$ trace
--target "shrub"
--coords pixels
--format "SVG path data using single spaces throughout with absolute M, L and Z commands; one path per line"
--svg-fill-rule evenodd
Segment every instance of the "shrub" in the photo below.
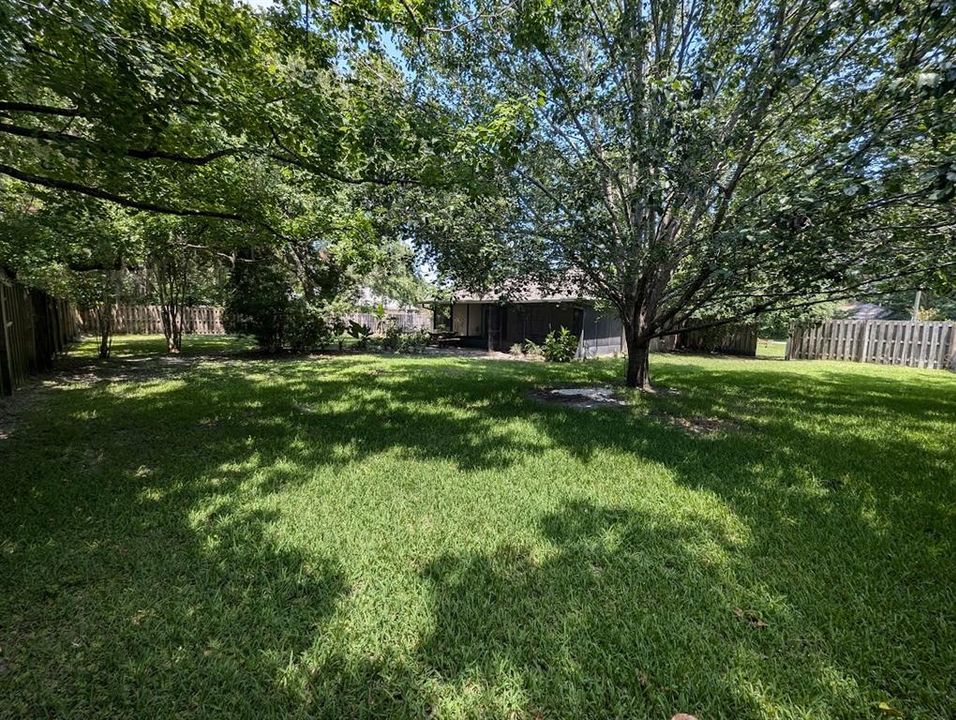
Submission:
M 223 317 L 224 326 L 227 332 L 254 337 L 260 347 L 272 353 L 282 348 L 285 337 L 287 315 L 293 300 L 292 294 L 293 276 L 284 265 L 273 258 L 264 258 L 258 262 L 238 263 L 233 271 Z
M 347 335 L 349 327 L 345 320 L 338 314 L 332 313 L 328 318 L 327 322 L 329 323 L 330 334 L 336 342 L 339 352 L 343 350 L 344 339 Z
M 426 330 L 419 329 L 400 333 L 398 352 L 404 353 L 415 354 L 424 352 L 430 340 L 430 335 Z
M 394 317 L 390 317 L 380 322 L 380 330 L 382 333 L 382 346 L 384 349 L 398 351 L 401 341 L 402 330 L 398 325 L 397 321 Z
M 303 352 L 315 349 L 324 349 L 332 338 L 333 328 L 320 309 L 301 299 L 295 299 L 288 304 L 285 316 L 284 339 L 292 350 L 296 352 Z
M 546 337 L 541 349 L 543 355 L 545 360 L 551 362 L 570 362 L 575 356 L 578 345 L 578 338 L 562 326 L 559 331 L 552 331 Z
M 350 336 L 358 341 L 357 346 L 361 349 L 365 349 L 368 345 L 369 339 L 372 334 L 372 329 L 370 326 L 350 320 L 348 329 L 347 331 Z
M 422 353 L 430 340 L 430 334 L 424 330 L 416 330 L 408 331 L 400 327 L 394 318 L 388 318 L 382 325 L 382 336 L 380 342 L 382 349 L 402 353 Z
M 526 340 L 523 346 L 523 351 L 526 356 L 537 358 L 542 358 L 543 356 L 542 346 L 530 340 Z

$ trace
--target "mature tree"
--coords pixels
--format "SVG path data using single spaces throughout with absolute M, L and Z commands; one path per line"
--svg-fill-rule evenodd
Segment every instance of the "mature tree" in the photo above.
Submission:
M 652 338 L 773 310 L 868 292 L 883 278 L 951 274 L 956 252 L 953 193 L 956 177 L 954 30 L 951 2 L 836 0 L 618 0 L 486 0 L 421 4 L 355 1 L 347 17 L 360 25 L 369 18 L 386 20 L 397 33 L 424 94 L 459 114 L 464 126 L 460 156 L 494 178 L 499 188 L 492 211 L 466 199 L 461 203 L 482 226 L 472 249 L 461 253 L 461 233 L 442 233 L 440 216 L 433 218 L 428 238 L 443 269 L 462 283 L 480 283 L 492 257 L 531 263 L 529 273 L 569 284 L 616 307 L 624 325 L 628 351 L 627 384 L 648 387 L 648 347 Z M 445 219 L 452 229 L 463 216 Z
M 0 226 L 40 228 L 36 221 L 79 204 L 130 221 L 129 232 L 141 240 L 144 258 L 134 266 L 148 275 L 149 299 L 160 302 L 170 352 L 181 345 L 182 309 L 190 289 L 190 268 L 221 257 L 245 265 L 258 259 L 285 264 L 305 290 L 325 285 L 329 274 L 350 279 L 337 285 L 347 297 L 361 274 L 377 274 L 405 252 L 382 235 L 388 228 L 375 220 L 371 189 L 420 187 L 440 174 L 440 155 L 428 139 L 438 118 L 432 106 L 411 102 L 405 76 L 382 51 L 335 29 L 327 8 L 309 8 L 290 1 L 260 13 L 230 0 L 61 0 L 55 3 L 0 3 L 0 188 L 5 200 Z M 6 256 L 27 275 L 47 281 L 57 275 L 48 269 L 73 265 L 87 240 L 87 251 L 101 259 L 101 243 L 71 226 L 75 215 L 67 212 L 59 229 L 49 228 L 35 251 L 19 240 Z M 111 269 L 129 269 L 131 259 L 108 262 Z
M 73 300 L 79 308 L 90 311 L 96 321 L 96 333 L 100 339 L 100 356 L 106 359 L 110 355 L 115 305 L 133 297 L 132 279 L 127 271 L 142 264 L 144 252 L 141 234 L 133 217 L 121 207 L 76 195 L 61 196 L 57 193 L 33 192 L 21 185 L 0 183 L 3 192 L 0 196 L 0 265 L 14 272 L 22 283 L 43 288 L 55 295 Z
M 119 0 L 107 3 L 90 0 L 62 0 L 56 3 L 2 3 L 0 12 L 0 174 L 36 186 L 78 193 L 153 213 L 245 221 L 282 231 L 276 207 L 263 196 L 259 173 L 250 171 L 248 160 L 265 161 L 301 171 L 300 177 L 321 194 L 342 184 L 418 183 L 435 159 L 415 133 L 430 121 L 407 97 L 404 78 L 382 54 L 351 42 L 332 28 L 321 13 L 311 13 L 306 22 L 297 3 L 262 14 L 228 0 Z

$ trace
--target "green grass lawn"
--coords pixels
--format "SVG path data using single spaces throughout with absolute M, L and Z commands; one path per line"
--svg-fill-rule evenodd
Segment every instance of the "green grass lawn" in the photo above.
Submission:
M 759 339 L 757 346 L 757 356 L 760 358 L 770 358 L 783 359 L 785 356 L 786 344 L 786 340 Z
M 0 717 L 216 717 L 667 718 L 680 711 L 711 718 L 807 718 L 952 717 L 956 696 L 956 376 L 945 372 L 831 363 L 653 356 L 652 373 L 657 385 L 679 391 L 636 400 L 628 409 L 583 410 L 540 403 L 528 391 L 561 384 L 617 381 L 623 370 L 619 360 L 560 366 L 523 362 L 357 355 L 311 359 L 256 359 L 230 339 L 187 340 L 186 358 L 163 359 L 160 340 L 117 338 L 115 360 L 94 364 L 92 343 L 81 345 L 67 362 L 70 377 L 21 396 L 11 429 L 0 450 Z

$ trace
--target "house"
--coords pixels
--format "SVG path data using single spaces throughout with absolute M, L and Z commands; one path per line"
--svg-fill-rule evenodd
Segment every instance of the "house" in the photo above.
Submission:
M 554 293 L 531 289 L 506 300 L 481 295 L 463 294 L 446 303 L 432 303 L 435 330 L 449 333 L 458 338 L 459 346 L 506 352 L 514 345 L 530 341 L 541 344 L 550 332 L 566 328 L 579 338 L 578 359 L 627 353 L 622 322 L 615 312 L 598 310 L 593 300 L 576 296 L 572 293 L 559 291 Z M 687 349 L 716 351 L 735 354 L 756 355 L 756 330 L 749 326 L 733 326 L 712 342 L 706 342 L 700 333 L 686 333 L 657 341 L 655 350 L 676 350 Z
M 852 302 L 844 304 L 838 306 L 834 317 L 839 319 L 868 320 L 908 319 L 908 315 L 904 313 L 899 313 L 890 308 L 885 307 L 877 304 L 865 302 Z

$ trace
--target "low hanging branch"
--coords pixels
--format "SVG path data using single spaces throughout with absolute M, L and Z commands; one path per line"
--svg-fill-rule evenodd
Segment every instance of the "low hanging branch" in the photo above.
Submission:
M 95 187 L 75 182 L 25 172 L 4 164 L 0 164 L 0 173 L 29 184 L 72 192 L 107 201 L 132 209 L 182 217 L 194 217 L 249 222 L 245 217 L 236 213 L 216 210 L 189 208 L 179 208 L 152 202 L 133 199 Z

